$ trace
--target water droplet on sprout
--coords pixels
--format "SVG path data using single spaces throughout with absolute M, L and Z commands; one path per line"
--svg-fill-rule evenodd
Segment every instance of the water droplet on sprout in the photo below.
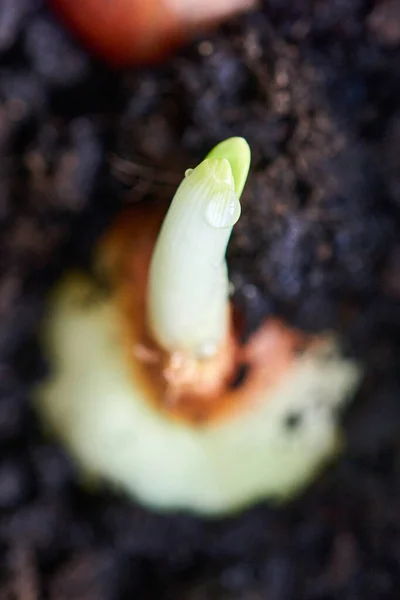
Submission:
M 217 348 L 217 344 L 212 341 L 208 341 L 210 342 L 205 342 L 200 348 L 198 354 L 198 355 L 200 359 L 204 359 L 212 357 L 216 352 Z
M 205 216 L 207 221 L 211 226 L 219 229 L 231 227 L 236 223 L 240 216 L 241 209 L 239 201 L 236 194 L 233 190 L 225 190 L 222 192 L 216 193 L 207 205 Z

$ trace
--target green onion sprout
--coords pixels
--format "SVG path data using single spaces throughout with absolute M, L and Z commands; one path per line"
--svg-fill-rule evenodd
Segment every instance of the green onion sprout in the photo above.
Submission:
M 175 195 L 159 235 L 151 262 L 148 300 L 149 326 L 159 344 L 168 351 L 182 351 L 199 358 L 213 356 L 226 334 L 228 323 L 228 303 L 229 285 L 225 255 L 232 228 L 239 218 L 241 210 L 239 201 L 247 176 L 250 164 L 250 149 L 244 138 L 231 138 L 215 147 L 205 160 L 194 169 L 187 170 L 184 178 Z

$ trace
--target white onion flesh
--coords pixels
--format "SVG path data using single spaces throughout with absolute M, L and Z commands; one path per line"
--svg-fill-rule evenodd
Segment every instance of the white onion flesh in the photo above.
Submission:
M 96 295 L 95 287 L 83 276 L 77 275 L 64 279 L 55 294 L 46 324 L 45 341 L 48 354 L 53 360 L 53 375 L 37 389 L 37 406 L 49 428 L 64 440 L 85 473 L 102 479 L 149 506 L 164 510 L 182 509 L 203 514 L 218 515 L 231 512 L 264 498 L 279 500 L 289 497 L 308 483 L 338 449 L 337 410 L 350 400 L 360 378 L 360 368 L 352 361 L 341 357 L 334 347 L 329 357 L 309 351 L 296 359 L 284 378 L 271 390 L 261 391 L 250 407 L 223 422 L 197 427 L 171 420 L 151 406 L 140 385 L 134 381 L 128 355 L 121 341 L 121 319 L 113 299 L 99 296 L 94 302 L 87 302 L 87 294 Z

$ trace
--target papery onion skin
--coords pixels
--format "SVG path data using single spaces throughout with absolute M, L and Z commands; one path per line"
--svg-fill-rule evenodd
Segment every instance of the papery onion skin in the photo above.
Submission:
M 253 6 L 253 0 L 240 0 L 207 5 L 200 3 L 194 3 L 194 9 L 198 4 L 201 10 L 189 10 L 191 2 L 184 3 L 173 0 L 48 0 L 49 5 L 71 31 L 88 50 L 115 67 L 124 67 L 142 64 L 152 64 L 166 58 L 183 43 L 208 28 L 218 24 L 222 19 L 239 10 Z M 182 10 L 180 17 L 178 10 L 181 6 Z

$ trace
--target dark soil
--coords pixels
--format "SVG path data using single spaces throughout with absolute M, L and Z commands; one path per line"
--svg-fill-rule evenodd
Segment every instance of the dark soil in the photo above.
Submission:
M 160 68 L 117 73 L 89 58 L 35 0 L 1 0 L 0 5 L 0 448 L 0 598 L 24 600 L 202 599 L 235 600 L 392 600 L 400 598 L 400 81 L 400 4 L 398 0 L 267 0 L 268 7 L 229 24 L 214 35 L 197 42 Z M 47 289 L 69 264 L 90 268 L 92 245 L 113 214 L 129 203 L 171 197 L 184 169 L 197 163 L 213 144 L 230 135 L 245 135 L 253 149 L 253 169 L 243 200 L 243 217 L 235 232 L 228 256 L 237 304 L 243 310 L 249 332 L 269 313 L 279 314 L 303 329 L 333 328 L 344 332 L 347 349 L 367 361 L 367 379 L 346 425 L 349 447 L 341 459 L 301 498 L 280 510 L 261 505 L 234 519 L 209 523 L 186 515 L 159 516 L 106 492 L 90 495 L 79 488 L 73 467 L 58 445 L 45 440 L 29 407 L 31 385 L 47 371 L 36 338 Z

